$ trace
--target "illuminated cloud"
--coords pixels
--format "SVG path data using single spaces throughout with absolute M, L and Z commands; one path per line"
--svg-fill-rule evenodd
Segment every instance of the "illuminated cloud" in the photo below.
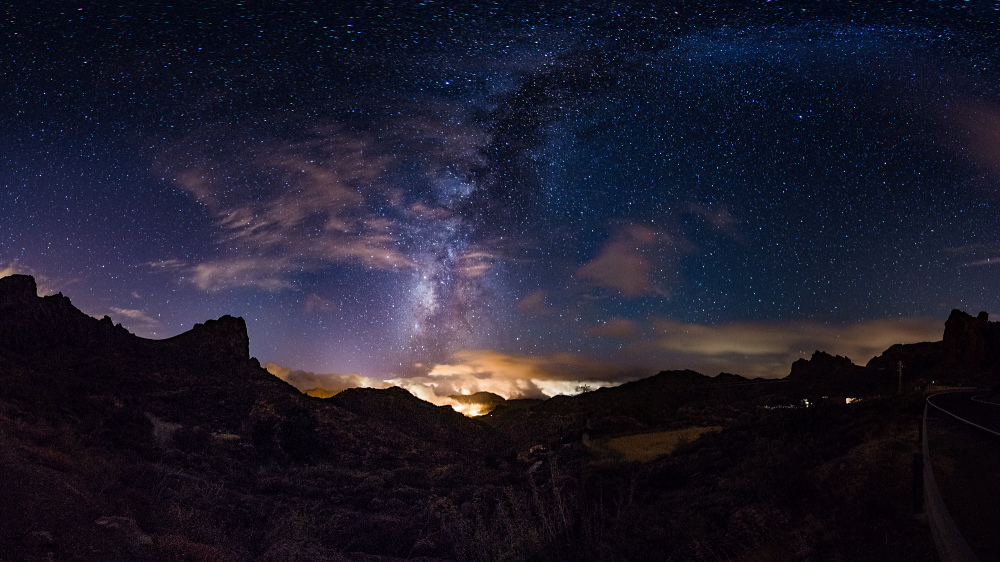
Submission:
M 460 256 L 457 260 L 456 270 L 460 275 L 470 278 L 478 278 L 483 276 L 494 266 L 495 262 L 501 260 L 501 256 L 494 252 L 487 251 L 482 249 L 474 249 Z
M 162 327 L 160 321 L 141 310 L 135 309 L 128 309 L 116 307 L 110 307 L 110 317 L 127 328 L 130 331 L 139 335 L 156 336 L 158 330 Z
M 202 291 L 213 291 L 244 286 L 251 286 L 270 291 L 278 290 L 291 287 L 291 283 L 283 276 L 289 260 L 253 259 L 247 259 L 226 260 L 197 264 L 190 269 L 190 281 Z
M 295 370 L 281 366 L 271 361 L 262 365 L 268 372 L 293 386 L 303 393 L 315 389 L 322 389 L 334 394 L 349 388 L 387 388 L 392 385 L 384 381 L 363 376 L 357 373 L 343 374 L 319 374 L 301 370 Z
M 846 356 L 862 365 L 894 344 L 940 340 L 943 327 L 939 321 L 912 318 L 873 320 L 853 324 L 833 325 L 809 322 L 766 323 L 762 322 L 741 322 L 712 326 L 683 323 L 668 319 L 655 320 L 652 327 L 654 337 L 627 343 L 621 360 L 597 359 L 582 354 L 572 353 L 527 356 L 486 349 L 452 352 L 449 361 L 419 366 L 425 374 L 382 380 L 354 374 L 319 374 L 293 370 L 270 363 L 264 366 L 273 374 L 302 390 L 322 389 L 335 393 L 351 387 L 385 388 L 398 385 L 431 404 L 452 406 L 459 411 L 468 411 L 468 406 L 458 403 L 448 396 L 490 392 L 506 398 L 546 398 L 561 394 L 577 394 L 581 387 L 598 388 L 648 376 L 660 370 L 689 368 L 710 375 L 728 371 L 750 377 L 784 377 L 795 360 L 810 356 L 815 349 Z M 586 332 L 592 338 L 635 339 L 643 333 L 644 326 L 628 319 L 613 319 Z M 625 365 L 628 357 L 643 357 L 642 367 Z
M 126 309 L 115 307 L 111 307 L 111 311 L 118 315 L 123 316 L 129 319 L 148 324 L 158 324 L 157 320 L 151 317 L 144 312 L 136 309 Z
M 627 225 L 616 232 L 592 260 L 577 269 L 577 275 L 601 287 L 615 290 L 628 297 L 651 295 L 668 296 L 672 285 L 679 281 L 678 261 L 681 256 L 691 251 L 690 243 L 681 237 L 640 225 Z
M 37 293 L 41 296 L 56 294 L 57 292 L 53 285 L 53 281 L 49 278 L 41 274 L 34 269 L 23 265 L 16 261 L 5 263 L 0 262 L 0 278 L 18 274 L 34 276 L 36 283 Z
M 517 309 L 528 314 L 535 315 L 546 315 L 552 312 L 551 307 L 546 303 L 547 293 L 543 290 L 536 290 L 527 294 L 516 302 Z
M 780 377 L 788 373 L 791 363 L 800 358 L 809 357 L 815 349 L 849 357 L 856 363 L 862 365 L 894 344 L 940 340 L 943 329 L 940 321 L 926 319 L 909 318 L 872 320 L 851 324 L 835 325 L 805 322 L 772 323 L 756 322 L 740 322 L 713 326 L 683 323 L 668 319 L 660 319 L 653 323 L 657 338 L 636 345 L 634 351 L 643 350 L 662 357 L 665 350 L 674 356 L 670 361 L 711 374 L 718 371 L 734 372 L 746 376 Z
M 527 356 L 504 353 L 492 350 L 463 350 L 453 354 L 449 363 L 434 365 L 425 376 L 390 380 L 433 402 L 449 395 L 489 392 L 508 398 L 545 398 L 559 394 L 575 394 L 583 384 L 593 388 L 618 384 L 623 381 L 642 377 L 643 373 L 621 365 L 598 361 L 582 355 L 565 353 L 543 356 Z
M 578 354 L 557 354 L 549 356 L 530 357 L 503 353 L 491 350 L 467 350 L 454 353 L 450 363 L 433 365 L 426 375 L 421 376 L 381 380 L 356 374 L 320 374 L 283 367 L 271 362 L 263 365 L 270 373 L 304 392 L 318 388 L 334 394 L 348 388 L 387 388 L 393 386 L 404 388 L 417 397 L 434 404 L 451 406 L 460 412 L 469 412 L 469 406 L 448 397 L 454 395 L 468 395 L 480 392 L 490 392 L 506 398 L 546 398 L 560 394 L 577 394 L 583 386 L 592 389 L 616 385 L 626 380 L 633 380 L 648 374 L 637 370 L 599 361 Z

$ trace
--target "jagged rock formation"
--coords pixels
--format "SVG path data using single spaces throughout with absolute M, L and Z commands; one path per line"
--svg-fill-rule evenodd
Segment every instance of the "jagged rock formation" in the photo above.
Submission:
M 60 294 L 39 298 L 37 294 L 37 287 L 33 277 L 25 275 L 13 275 L 0 279 L 0 347 L 27 353 L 62 347 L 105 348 L 112 346 L 123 346 L 134 344 L 138 339 L 119 324 L 115 325 L 108 316 L 98 320 L 83 313 L 74 307 L 68 298 Z
M 872 393 L 876 393 L 888 388 L 891 378 L 889 374 L 877 371 L 871 371 L 855 364 L 847 357 L 831 355 L 821 351 L 815 351 L 810 359 L 799 359 L 792 364 L 790 372 L 786 378 L 800 394 L 814 398 L 818 396 L 857 396 Z
M 1000 360 L 1000 323 L 990 322 L 987 312 L 980 312 L 976 318 L 960 310 L 953 310 L 945 324 L 943 343 L 944 362 L 948 365 L 970 368 L 993 366 Z
M 799 359 L 792 364 L 788 379 L 795 381 L 821 377 L 826 378 L 835 377 L 846 378 L 859 376 L 864 373 L 864 368 L 856 365 L 848 357 L 834 356 L 822 351 L 816 350 L 810 359 Z
M 246 324 L 243 318 L 225 315 L 216 320 L 209 320 L 202 324 L 195 324 L 192 329 L 177 336 L 162 341 L 162 345 L 170 351 L 200 362 L 205 361 L 218 364 L 236 363 L 245 362 L 250 358 L 249 341 Z
M 380 555 L 410 552 L 423 521 L 417 516 L 432 491 L 482 482 L 480 474 L 462 469 L 430 476 L 432 468 L 475 466 L 467 459 L 482 449 L 488 428 L 447 408 L 438 408 L 399 389 L 350 392 L 336 401 L 311 399 L 265 370 L 251 357 L 245 320 L 225 315 L 167 340 L 146 340 L 105 319 L 98 320 L 81 312 L 63 295 L 38 297 L 35 280 L 19 274 L 0 281 L 0 475 L 0 559 L 47 559 L 34 545 L 52 546 L 85 560 L 133 560 L 128 542 L 110 531 L 128 515 L 154 542 L 149 559 L 209 559 L 189 554 L 214 549 L 171 534 L 187 532 L 167 508 L 176 502 L 201 511 L 205 520 L 226 520 L 226 530 L 243 550 L 238 556 L 214 556 L 210 559 L 263 559 L 245 549 L 265 549 L 241 533 L 262 523 L 245 505 L 266 505 L 267 513 L 277 513 L 287 501 L 310 501 L 348 524 L 334 530 L 336 542 Z M 374 462 L 382 472 L 397 469 L 411 474 L 405 494 L 383 489 L 375 475 L 359 483 L 358 479 Z M 283 476 L 287 467 L 305 467 L 312 463 L 323 463 L 321 483 L 309 484 Z M 155 486 L 168 490 L 158 504 L 147 491 Z M 372 517 L 365 513 L 369 505 L 381 505 L 384 512 Z M 212 491 L 211 499 L 193 492 L 192 487 Z

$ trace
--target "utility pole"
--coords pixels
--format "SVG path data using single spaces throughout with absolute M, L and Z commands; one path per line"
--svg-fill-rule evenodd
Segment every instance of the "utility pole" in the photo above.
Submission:
M 898 361 L 898 393 L 901 394 L 902 392 L 902 361 Z

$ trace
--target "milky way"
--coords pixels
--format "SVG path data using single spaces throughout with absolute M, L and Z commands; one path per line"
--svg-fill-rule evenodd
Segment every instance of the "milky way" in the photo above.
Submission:
M 350 380 L 422 381 L 438 392 L 489 390 L 515 395 L 552 394 L 675 368 L 769 376 L 785 375 L 789 362 L 820 348 L 863 362 L 892 343 L 937 339 L 950 309 L 996 310 L 1000 163 L 999 13 L 985 3 L 943 2 L 917 8 L 886 3 L 829 8 L 820 3 L 775 2 L 753 10 L 710 2 L 675 8 L 605 4 L 384 3 L 343 9 L 302 2 L 252 2 L 209 9 L 172 6 L 6 8 L 2 87 L 0 272 L 33 273 L 47 291 L 61 291 L 89 314 L 111 317 L 142 337 L 170 337 L 207 318 L 233 313 L 247 318 L 253 355 L 287 369 L 364 375 Z

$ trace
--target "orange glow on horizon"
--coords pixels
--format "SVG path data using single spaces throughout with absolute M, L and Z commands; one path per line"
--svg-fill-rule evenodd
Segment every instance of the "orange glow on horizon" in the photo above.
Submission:
M 475 403 L 465 404 L 455 403 L 450 405 L 454 410 L 468 417 L 478 417 L 488 413 L 493 409 L 483 404 Z

